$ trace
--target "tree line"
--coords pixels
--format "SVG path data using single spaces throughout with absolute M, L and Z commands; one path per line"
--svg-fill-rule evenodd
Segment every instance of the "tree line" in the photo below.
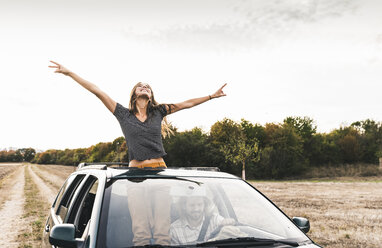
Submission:
M 317 133 L 317 127 L 312 119 L 308 117 L 287 117 L 280 123 L 268 123 L 263 126 L 243 119 L 239 123 L 227 118 L 213 124 L 208 133 L 196 127 L 191 130 L 180 132 L 173 127 L 174 134 L 163 139 L 163 144 L 168 155 L 164 158 L 168 166 L 185 167 L 197 166 L 218 167 L 223 171 L 252 178 L 274 178 L 297 177 L 313 167 L 335 166 L 359 163 L 377 164 L 379 159 L 382 155 L 382 123 L 368 119 L 363 121 L 355 122 L 347 126 L 343 126 L 328 133 Z M 0 151 L 0 162 L 12 162 L 25 161 L 42 164 L 52 164 L 75 165 L 81 162 L 98 162 L 102 161 L 119 162 L 128 162 L 128 155 L 126 141 L 122 136 L 111 142 L 102 142 L 88 148 L 57 150 L 48 150 L 37 154 L 33 148 L 25 148 L 14 151 Z

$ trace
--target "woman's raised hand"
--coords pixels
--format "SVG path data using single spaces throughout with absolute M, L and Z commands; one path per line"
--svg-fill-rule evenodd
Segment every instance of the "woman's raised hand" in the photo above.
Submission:
M 69 75 L 70 71 L 66 68 L 60 64 L 53 61 L 49 61 L 52 63 L 56 65 L 49 65 L 50 68 L 55 68 L 57 69 L 53 72 L 57 73 L 61 73 L 65 75 Z
M 223 89 L 227 84 L 226 82 L 222 87 L 218 89 L 215 93 L 210 96 L 213 98 L 218 98 L 223 96 L 227 96 L 226 95 L 223 91 Z

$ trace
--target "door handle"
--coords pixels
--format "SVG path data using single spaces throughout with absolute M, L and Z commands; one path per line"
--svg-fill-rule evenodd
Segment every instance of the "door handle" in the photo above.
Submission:
M 49 224 L 45 226 L 45 232 L 49 232 L 50 230 L 50 228 Z

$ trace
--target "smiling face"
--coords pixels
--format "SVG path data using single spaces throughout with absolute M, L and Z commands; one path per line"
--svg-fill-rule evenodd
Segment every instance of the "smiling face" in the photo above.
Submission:
M 144 83 L 139 83 L 136 85 L 135 92 L 136 97 L 148 97 L 146 98 L 151 99 L 152 95 L 152 92 L 151 88 L 148 84 Z
M 188 219 L 194 221 L 201 221 L 203 217 L 204 212 L 204 208 L 205 206 L 203 197 L 188 197 L 185 204 L 185 212 Z
M 149 103 L 149 106 L 157 105 L 158 104 L 155 100 L 154 98 L 154 94 L 151 88 L 148 84 L 140 82 L 133 87 L 133 88 L 130 95 L 129 109 L 131 109 L 135 114 L 137 111 L 136 104 L 137 98 L 145 98 L 149 100 L 148 105 Z

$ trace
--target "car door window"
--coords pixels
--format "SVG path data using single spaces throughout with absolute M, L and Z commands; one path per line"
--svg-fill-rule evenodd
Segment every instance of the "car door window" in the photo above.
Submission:
M 54 207 L 55 212 L 57 212 L 59 204 L 59 203 L 61 200 L 63 195 L 66 191 L 71 182 L 73 181 L 76 176 L 74 175 L 71 176 L 66 180 L 64 184 L 61 188 L 54 202 L 52 207 Z
M 68 223 L 73 223 L 76 227 L 76 238 L 81 237 L 90 219 L 92 213 L 94 202 L 98 187 L 98 179 L 92 176 L 89 176 L 81 190 L 79 195 L 74 203 L 73 208 L 70 215 L 68 219 Z
M 66 181 L 59 194 L 56 200 L 55 205 L 55 209 L 56 215 L 60 217 L 62 223 L 64 221 L 67 214 L 68 208 L 71 201 L 75 192 L 79 185 L 82 181 L 84 179 L 85 175 L 73 175 Z

